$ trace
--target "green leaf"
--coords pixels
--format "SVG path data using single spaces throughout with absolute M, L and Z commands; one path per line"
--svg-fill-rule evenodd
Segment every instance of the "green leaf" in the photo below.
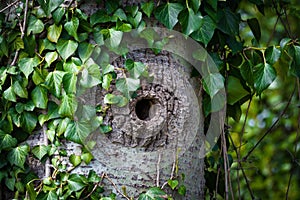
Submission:
M 229 35 L 238 35 L 239 31 L 239 26 L 240 16 L 237 14 L 233 13 L 230 9 L 226 7 L 225 9 L 218 11 L 218 20 L 219 18 L 218 28 L 223 32 Z
M 105 67 L 102 67 L 102 74 L 104 74 L 104 75 L 114 71 L 114 66 L 110 64 L 106 64 L 108 65 L 105 65 Z
M 202 18 L 200 13 L 196 13 L 196 15 L 193 10 L 189 8 L 185 9 L 186 10 L 181 11 L 178 17 L 180 24 L 181 24 L 183 33 L 188 36 L 189 35 L 195 31 L 198 30 L 201 24 L 201 18 Z
M 88 60 L 91 56 L 93 52 L 94 46 L 95 45 L 90 44 L 86 42 L 83 42 L 79 44 L 78 50 L 79 56 L 82 62 L 83 63 L 87 62 L 85 61 Z
M 78 46 L 78 43 L 74 41 L 70 40 L 66 40 L 60 39 L 57 44 L 57 47 L 56 47 L 59 54 L 61 55 L 64 60 L 67 60 L 76 50 Z
M 191 34 L 191 37 L 196 40 L 203 43 L 206 46 L 212 38 L 215 30 L 216 26 L 215 22 L 207 15 L 200 19 L 201 25 L 200 23 L 200 28 Z
M 71 156 L 70 154 L 69 160 L 74 167 L 78 166 L 81 162 L 81 156 L 73 154 Z
M 57 71 L 50 72 L 47 76 L 45 82 L 45 84 L 47 88 L 54 96 L 59 97 L 60 97 L 61 90 L 61 86 L 63 78 L 63 77 L 65 74 L 65 72 L 56 70 Z
M 90 20 L 91 25 L 93 25 L 93 26 L 98 23 L 105 23 L 111 21 L 111 17 L 108 15 L 106 11 L 102 10 L 98 10 L 98 11 L 91 15 Z
M 68 118 L 73 118 L 77 108 L 78 104 L 78 103 L 74 94 L 66 94 L 68 95 L 63 95 L 62 101 L 60 106 L 58 112 L 60 115 L 70 117 Z
M 81 153 L 81 158 L 84 162 L 85 164 L 89 164 L 94 157 L 93 156 L 91 153 L 83 153 L 82 155 Z
M 60 120 L 60 122 L 58 126 L 56 132 L 57 130 L 57 135 L 59 136 L 63 134 L 66 130 L 68 126 L 69 125 L 71 120 L 69 118 L 65 118 L 62 120 Z
M 113 48 L 118 48 L 122 40 L 123 36 L 123 32 L 121 31 L 117 31 L 113 29 L 109 29 L 109 39 L 106 40 L 106 45 L 107 43 L 108 47 Z
M 9 101 L 16 102 L 16 96 L 13 90 L 13 88 L 11 85 L 10 87 L 6 89 L 3 93 L 3 97 Z
M 168 184 L 171 188 L 173 190 L 177 187 L 179 183 L 178 180 L 168 180 L 168 182 L 167 180 Z
M 124 23 L 120 21 L 117 21 L 116 28 L 116 30 L 124 32 L 129 32 L 133 29 L 132 28 L 131 24 L 127 23 Z
M 144 75 L 146 71 L 147 67 L 141 62 L 133 62 L 133 60 L 129 59 L 127 59 L 125 63 L 125 68 L 130 72 L 130 76 L 136 79 L 140 78 L 140 76 Z
M 186 1 L 188 2 L 190 7 L 192 8 L 195 13 L 198 11 L 201 4 L 201 0 L 189 0 L 191 1 Z
M 279 59 L 281 54 L 281 51 L 274 46 L 270 47 L 269 47 L 265 50 L 265 54 L 266 62 L 272 65 L 276 63 Z
M 13 147 L 17 145 L 17 139 L 12 137 L 10 134 L 6 134 L 6 133 L 0 130 L 0 152 L 3 149 L 8 149 Z
M 37 193 L 34 189 L 34 184 L 30 182 L 26 184 L 26 193 L 28 194 L 29 200 L 31 200 L 36 199 L 37 195 Z
M 82 70 L 82 75 L 80 80 L 80 84 L 84 87 L 86 88 L 90 88 L 95 86 L 101 83 L 101 75 L 99 67 L 97 64 L 92 64 Z
M 67 94 L 75 94 L 76 92 L 77 77 L 75 73 L 66 73 L 63 78 L 63 83 L 64 89 Z
M 256 40 L 259 41 L 261 37 L 261 31 L 259 23 L 257 19 L 255 18 L 250 18 L 252 19 L 247 19 L 247 22 Z
M 32 79 L 35 85 L 38 85 L 44 82 L 46 77 L 48 73 L 49 72 L 45 69 L 43 69 L 35 68 L 33 74 Z
M 40 160 L 46 155 L 48 154 L 48 150 L 49 148 L 47 146 L 43 145 L 40 145 L 33 147 L 31 151 L 35 157 L 39 159 Z
M 53 12 L 52 16 L 55 23 L 55 24 L 59 24 L 61 20 L 65 13 L 65 9 L 64 7 L 60 7 L 58 8 Z
M 136 91 L 140 86 L 140 81 L 139 79 L 125 78 L 121 78 L 116 81 L 116 86 L 117 90 L 118 90 L 123 93 L 123 94 L 126 98 L 130 99 L 130 93 Z
M 51 12 L 55 10 L 56 8 L 62 4 L 64 0 L 37 0 L 40 5 L 45 12 L 48 18 L 49 15 L 50 17 Z
M 253 88 L 254 87 L 254 83 L 253 70 L 252 63 L 248 61 L 245 61 L 241 66 L 240 71 L 243 78 L 248 84 L 249 86 Z
M 22 85 L 21 84 L 19 81 L 14 81 L 13 84 L 14 93 L 20 97 L 23 98 L 28 98 L 28 93 L 25 87 Z
M 70 36 L 73 36 L 78 42 L 78 37 L 77 32 L 79 25 L 79 19 L 75 17 L 72 17 L 71 21 L 66 22 L 64 25 L 64 27 L 67 31 Z
M 28 35 L 30 35 L 31 31 L 33 34 L 37 34 L 40 33 L 44 30 L 44 26 L 43 22 L 39 19 L 38 20 L 35 16 L 31 15 L 30 16 L 28 21 L 27 34 Z
M 178 21 L 177 16 L 178 18 L 178 15 L 184 7 L 180 4 L 178 3 L 169 3 L 168 1 L 168 3 L 160 5 L 160 6 L 156 8 L 154 12 L 155 18 L 159 20 L 162 23 L 169 29 L 171 29 L 175 26 Z
M 15 165 L 23 169 L 24 168 L 24 164 L 26 159 L 26 157 L 28 154 L 30 149 L 28 145 L 26 143 L 25 145 L 19 146 L 12 149 L 8 152 L 7 157 L 9 162 L 13 165 Z
M 62 30 L 62 25 L 56 26 L 58 25 L 54 24 L 50 26 L 49 26 L 47 30 L 48 30 L 47 35 L 47 39 L 52 42 L 57 43 L 58 40 L 61 34 Z
M 40 61 L 38 57 L 36 56 L 32 58 L 26 58 L 28 57 L 23 58 L 19 61 L 18 65 L 20 69 L 28 80 L 28 77 L 33 71 L 35 69 L 33 68 L 38 66 Z
M 21 116 L 21 125 L 24 130 L 29 133 L 33 133 L 32 132 L 36 126 L 37 122 L 37 118 L 36 114 L 32 112 L 28 112 L 24 111 Z
M 45 59 L 49 67 L 51 64 L 52 63 L 57 60 L 58 56 L 58 53 L 56 52 L 49 52 L 45 55 Z
M 128 16 L 128 20 L 131 25 L 135 28 L 137 28 L 140 23 L 142 19 L 142 14 L 139 10 L 136 15 L 134 17 Z
M 105 134 L 110 132 L 111 130 L 112 132 L 112 127 L 108 125 L 101 125 L 99 131 L 100 129 L 100 133 Z
M 5 184 L 8 188 L 9 189 L 12 191 L 14 191 L 15 185 L 16 184 L 15 181 L 16 181 L 14 177 L 10 178 L 5 178 Z
M 227 82 L 228 80 L 227 91 L 227 103 L 231 105 L 233 105 L 244 97 L 249 94 L 249 92 L 245 90 L 241 84 L 240 80 L 237 78 L 233 76 L 229 76 Z
M 167 195 L 163 190 L 157 187 L 152 187 L 154 188 L 150 188 L 147 192 L 140 195 L 138 199 L 139 200 L 162 200 L 166 199 Z
M 185 196 L 186 192 L 186 187 L 184 185 L 180 185 L 182 186 L 179 186 L 178 191 L 179 194 L 183 196 Z
M 37 108 L 45 109 L 47 108 L 48 100 L 48 96 L 47 89 L 41 86 L 36 86 L 34 90 L 31 93 L 31 97 L 34 104 Z
M 119 103 L 120 99 L 119 96 L 112 94 L 106 94 L 104 98 L 104 103 L 107 104 L 115 104 Z
M 294 45 L 289 49 L 289 53 L 293 60 L 292 61 L 291 66 L 290 64 L 290 69 L 291 73 L 297 77 L 300 77 L 300 68 L 299 70 L 300 62 L 300 46 L 296 46 Z
M 51 42 L 46 38 L 45 39 L 39 40 L 40 45 L 39 46 L 39 51 L 40 55 L 44 50 L 55 50 L 55 44 L 54 44 Z
M 120 8 L 116 10 L 113 16 L 114 17 L 122 21 L 127 21 L 127 17 L 124 11 L 122 11 L 124 10 Z M 117 21 L 116 19 L 115 21 Z
M 24 36 L 23 40 L 24 42 L 24 49 L 26 49 L 26 51 L 29 55 L 30 57 L 34 56 L 36 47 L 36 39 L 34 35 L 29 35 L 31 36 Z M 2 47 L 2 44 L 1 45 Z
M 55 190 L 52 190 L 48 191 L 46 193 L 42 192 L 39 193 L 36 199 L 37 200 L 57 200 L 58 198 L 57 194 L 56 194 Z
M 22 39 L 20 38 L 22 37 L 17 37 L 14 41 L 12 47 L 13 45 L 13 49 L 17 50 L 24 49 L 24 43 Z
M 102 83 L 102 87 L 107 90 L 109 89 L 111 81 L 112 81 L 112 75 L 110 74 L 105 74 L 103 77 Z
M 277 75 L 274 67 L 267 63 L 263 64 L 262 62 L 254 67 L 254 86 L 258 95 L 260 95 L 275 79 Z
M 83 176 L 78 174 L 71 174 L 69 177 L 68 181 L 67 179 L 68 184 L 68 188 L 72 191 L 78 191 L 85 187 L 87 185 L 84 182 Z
M 152 12 L 154 8 L 154 4 L 153 0 L 152 0 L 148 2 L 144 2 L 141 4 L 141 8 L 142 10 L 147 16 L 148 17 L 150 18 Z
M 224 88 L 224 79 L 222 75 L 218 73 L 210 73 L 208 76 L 204 77 L 203 82 L 204 86 L 204 90 L 210 95 L 211 99 L 219 90 Z

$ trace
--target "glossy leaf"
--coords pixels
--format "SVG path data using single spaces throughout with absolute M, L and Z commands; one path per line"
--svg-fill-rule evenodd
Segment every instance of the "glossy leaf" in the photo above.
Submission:
M 195 31 L 198 30 L 201 24 L 201 19 L 202 17 L 200 13 L 194 13 L 194 11 L 192 9 L 188 8 L 182 11 L 181 11 L 178 17 L 180 23 L 182 27 L 182 31 L 185 35 L 189 35 Z
M 52 16 L 55 23 L 55 24 L 59 24 L 59 23 L 64 15 L 65 13 L 65 9 L 64 7 L 60 7 L 58 8 L 53 12 Z
M 29 133 L 33 133 L 31 132 L 35 129 L 37 122 L 37 117 L 35 113 L 31 112 L 24 111 L 21 116 L 21 125 L 23 129 L 24 130 Z
M 105 74 L 103 77 L 102 83 L 102 87 L 107 90 L 110 88 L 110 84 L 112 80 L 112 75 L 110 74 Z
M 68 118 L 73 118 L 77 108 L 78 104 L 77 100 L 76 99 L 75 95 L 71 94 L 66 94 L 68 95 L 63 95 L 61 104 L 59 108 L 58 113 L 63 116 L 70 117 Z
M 227 103 L 231 105 L 233 105 L 244 97 L 249 94 L 249 92 L 245 90 L 241 84 L 240 80 L 238 78 L 231 76 L 229 76 L 227 82 Z
M 171 188 L 173 190 L 177 187 L 179 183 L 178 180 L 168 180 L 168 182 L 167 180 L 168 184 Z
M 14 81 L 13 85 L 14 93 L 20 97 L 23 98 L 28 98 L 28 93 L 24 85 L 20 85 L 22 84 L 18 81 Z
M 156 8 L 154 13 L 155 17 L 169 29 L 171 29 L 175 26 L 178 21 L 177 16 L 178 18 L 179 13 L 182 11 L 183 7 L 181 4 L 177 3 L 168 3 L 170 2 L 163 4 Z
M 86 42 L 83 42 L 79 44 L 78 50 L 79 56 L 82 62 L 83 63 L 91 57 L 92 53 L 93 53 L 94 45 L 90 44 Z
M 153 11 L 154 7 L 154 3 L 152 0 L 148 2 L 144 2 L 141 4 L 141 8 L 143 12 L 148 16 L 146 17 L 150 17 Z
M 266 62 L 272 65 L 276 63 L 279 59 L 281 54 L 281 51 L 274 46 L 270 47 L 269 47 L 265 50 L 265 54 Z
M 49 67 L 51 64 L 52 63 L 57 60 L 58 56 L 57 52 L 49 52 L 45 55 L 45 59 Z
M 136 15 L 134 17 L 128 16 L 128 20 L 131 25 L 135 28 L 137 28 L 140 23 L 142 19 L 142 14 L 139 10 Z
M 186 187 L 184 185 L 180 185 L 182 186 L 179 186 L 178 191 L 179 194 L 183 196 L 185 196 L 186 192 Z
M 204 86 L 204 90 L 209 94 L 211 98 L 220 90 L 224 88 L 224 79 L 221 74 L 217 73 L 210 73 L 208 76 L 204 77 L 203 82 Z
M 28 35 L 30 35 L 31 31 L 34 35 L 35 34 L 41 33 L 44 29 L 44 24 L 41 20 L 36 18 L 35 16 L 31 15 L 30 16 L 28 21 L 27 34 Z
M 31 93 L 31 97 L 34 104 L 37 108 L 45 109 L 47 108 L 48 100 L 48 96 L 47 89 L 41 86 L 36 86 L 36 87 Z
M 62 4 L 64 0 L 37 0 L 48 17 L 49 15 L 50 17 L 51 12 L 55 10 L 56 8 Z
M 254 85 L 253 68 L 251 62 L 247 61 L 245 61 L 241 66 L 240 71 L 243 78 L 248 84 L 249 86 L 253 88 L 254 86 Z
M 70 154 L 69 160 L 74 167 L 78 166 L 81 162 L 81 156 L 73 154 L 71 156 Z
M 78 45 L 78 43 L 74 41 L 70 40 L 66 40 L 60 39 L 57 44 L 57 48 L 56 46 L 58 52 L 64 60 L 67 60 L 70 56 L 74 54 L 77 49 Z
M 206 46 L 212 38 L 215 30 L 216 26 L 215 22 L 207 15 L 200 19 L 200 28 L 191 34 L 191 37 L 196 40 L 203 43 Z
M 67 31 L 69 35 L 74 37 L 77 41 L 78 40 L 77 29 L 78 31 L 79 23 L 79 19 L 75 17 L 72 17 L 72 19 L 64 24 L 64 27 Z
M 75 122 L 70 122 L 67 127 L 64 136 L 69 140 L 80 144 L 84 144 L 86 141 L 87 136 L 93 131 L 94 131 L 96 127 L 93 127 L 90 122 L 84 121 L 77 121 Z
M 277 75 L 274 67 L 267 63 L 263 64 L 262 62 L 254 67 L 254 86 L 258 95 L 259 95 L 267 88 L 268 88 L 271 83 L 275 80 L 276 76 Z
M 67 94 L 76 94 L 76 91 L 77 77 L 75 73 L 66 73 L 63 78 L 63 85 L 64 89 Z
M 72 191 L 78 191 L 85 187 L 87 185 L 84 182 L 83 176 L 78 174 L 71 174 L 68 179 L 67 181 L 68 183 L 68 188 Z
M 130 99 L 130 96 L 131 92 L 136 91 L 140 86 L 140 81 L 139 79 L 125 78 L 121 78 L 116 81 L 116 86 L 117 90 L 118 90 L 123 93 L 123 95 L 129 99 Z
M 18 65 L 20 69 L 28 80 L 29 75 L 33 72 L 34 68 L 38 66 L 40 61 L 38 57 L 36 56 L 32 58 L 27 58 L 27 57 L 20 59 L 19 63 L 18 64 Z
M 127 21 L 127 17 L 124 11 L 122 11 L 124 10 L 120 8 L 116 10 L 113 16 L 120 20 L 121 21 Z
M 15 165 L 21 168 L 24 168 L 25 161 L 30 149 L 28 145 L 24 145 L 13 148 L 9 151 L 7 155 L 8 161 L 12 164 L 10 165 Z
M 47 34 L 47 39 L 52 42 L 57 43 L 57 42 L 60 37 L 62 30 L 62 25 L 56 26 L 58 25 L 54 24 L 50 26 L 49 26 L 47 30 L 48 31 Z
M 111 17 L 103 10 L 98 10 L 98 11 L 91 15 L 90 20 L 91 25 L 94 25 L 98 23 L 105 23 L 110 21 L 111 19 Z
M 150 188 L 147 192 L 140 195 L 138 199 L 139 200 L 163 200 L 167 198 L 167 196 L 165 192 L 161 189 L 157 187 L 152 187 L 154 188 Z
M 8 100 L 14 102 L 16 102 L 16 95 L 13 90 L 13 88 L 11 85 L 10 87 L 6 89 L 3 93 L 3 97 Z
M 195 13 L 198 11 L 201 4 L 201 0 L 189 0 L 191 1 L 187 1 L 190 8 L 192 8 Z
M 218 11 L 218 20 L 219 18 L 218 28 L 223 32 L 229 35 L 237 35 L 239 32 L 239 26 L 240 16 L 232 12 L 229 8 L 225 8 L 225 9 Z
M 101 83 L 101 78 L 100 80 L 101 75 L 100 71 L 99 66 L 95 64 L 92 64 L 86 68 L 82 70 L 82 75 L 80 80 L 80 84 L 84 87 L 86 88 L 90 88 L 95 86 Z
M 55 96 L 58 97 L 60 97 L 62 83 L 63 77 L 65 74 L 65 72 L 57 70 L 49 73 L 46 78 L 45 84 L 50 92 Z
M 146 67 L 142 62 L 134 62 L 133 60 L 129 59 L 127 59 L 125 63 L 125 68 L 130 72 L 130 76 L 136 79 L 140 78 L 146 71 L 147 68 Z
M 8 149 L 13 147 L 17 145 L 17 139 L 13 137 L 9 134 L 7 134 L 4 132 L 0 130 L 0 150 L 4 149 Z
M 49 190 L 51 191 L 48 191 L 44 193 L 45 192 L 40 192 L 36 198 L 36 200 L 57 200 L 58 198 L 58 197 L 55 191 L 53 190 Z
M 31 151 L 35 157 L 39 159 L 40 160 L 46 155 L 48 154 L 48 147 L 44 145 L 40 145 L 33 147 Z
M 259 23 L 257 19 L 255 18 L 250 18 L 252 19 L 247 19 L 247 22 L 256 40 L 259 41 L 261 37 L 261 31 Z

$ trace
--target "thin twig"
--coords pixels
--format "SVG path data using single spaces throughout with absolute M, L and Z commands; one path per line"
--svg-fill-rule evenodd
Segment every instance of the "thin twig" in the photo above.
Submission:
M 270 37 L 268 41 L 266 46 L 270 46 L 269 45 L 272 40 L 273 39 L 276 28 L 279 21 L 279 17 L 278 15 L 275 23 Z
M 24 18 L 22 27 L 20 24 L 21 36 L 21 38 L 22 40 L 25 34 L 26 26 L 27 19 L 28 9 L 29 0 L 26 0 L 25 5 Z M 14 66 L 16 64 L 19 54 L 19 50 L 17 50 L 15 54 L 14 58 L 11 64 L 11 66 Z
M 259 140 L 252 148 L 247 154 L 244 158 L 243 156 L 243 161 L 246 161 L 247 159 L 251 154 L 257 147 L 262 141 L 273 129 L 277 124 L 286 112 L 288 108 L 291 103 L 291 101 L 295 91 L 295 88 L 290 96 L 287 104 L 280 115 L 277 119 L 271 126 L 264 134 Z
M 0 10 L 0 14 L 1 13 L 13 6 L 19 2 L 21 0 L 17 0 L 12 3 L 8 5 L 4 8 Z
M 156 186 L 159 187 L 160 173 L 160 165 L 161 159 L 161 155 L 160 152 L 158 156 L 157 167 L 156 165 L 157 171 Z
M 109 178 L 107 174 L 104 175 L 104 176 L 113 186 L 118 193 L 122 195 L 122 196 L 128 200 L 130 200 L 130 198 L 129 198 L 119 190 L 115 183 Z
M 51 176 L 50 164 L 50 160 L 48 157 L 45 163 L 45 176 L 46 178 Z M 47 126 L 45 122 L 42 127 L 43 134 L 44 140 L 44 145 L 47 146 L 48 146 L 49 143 L 47 142 L 49 142 L 48 139 L 46 131 L 47 133 Z
M 286 33 L 287 33 L 288 37 L 291 38 L 291 35 L 288 29 L 285 24 L 284 20 L 282 19 L 281 14 L 279 10 L 277 8 L 276 2 L 273 0 L 272 1 L 273 5 L 275 9 L 275 11 L 281 22 L 284 28 Z
M 226 144 L 225 133 L 223 129 L 221 135 L 222 144 L 223 160 L 224 167 L 225 179 L 225 199 L 228 200 L 228 191 L 229 193 L 228 186 L 228 171 L 227 158 L 226 160 L 227 154 L 227 148 L 226 150 L 227 146 Z

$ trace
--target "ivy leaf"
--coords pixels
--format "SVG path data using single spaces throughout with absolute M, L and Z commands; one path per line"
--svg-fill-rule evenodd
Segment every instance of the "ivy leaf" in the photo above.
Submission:
M 47 75 L 48 75 L 48 71 L 45 69 L 43 69 L 35 68 L 33 74 L 32 79 L 35 85 L 38 85 L 44 82 Z
M 78 43 L 72 40 L 66 40 L 60 39 L 57 44 L 57 48 L 56 46 L 58 52 L 62 57 L 65 60 L 67 60 L 76 50 L 78 46 Z
M 65 13 L 65 9 L 64 7 L 60 7 L 58 8 L 53 12 L 52 16 L 55 23 L 55 24 L 59 24 L 61 20 Z
M 171 188 L 173 190 L 177 187 L 179 183 L 178 180 L 168 180 L 168 182 L 167 180 L 168 184 Z
M 141 7 L 142 11 L 146 14 L 149 19 L 154 8 L 154 2 L 152 0 L 148 2 L 143 2 L 141 5 Z
M 262 62 L 254 67 L 254 86 L 258 95 L 259 95 L 275 80 L 276 76 L 277 75 L 274 67 L 267 63 L 263 64 Z
M 94 157 L 93 156 L 91 153 L 83 153 L 82 155 L 81 153 L 81 158 L 84 162 L 85 164 L 89 164 Z
M 47 89 L 39 85 L 40 86 L 36 86 L 34 90 L 31 93 L 31 97 L 34 104 L 37 108 L 45 109 L 47 108 L 48 98 Z
M 56 26 L 58 25 L 54 24 L 50 26 L 49 26 L 47 30 L 48 30 L 47 35 L 47 39 L 52 42 L 57 43 L 58 40 L 61 34 L 62 30 L 62 25 Z
M 209 94 L 212 99 L 213 97 L 220 89 L 224 88 L 224 79 L 222 75 L 218 73 L 210 73 L 208 76 L 204 77 L 203 82 L 204 80 L 204 90 Z
M 76 111 L 78 104 L 76 98 L 74 94 L 67 94 L 69 95 L 64 95 L 62 99 L 62 102 L 59 108 L 58 113 L 63 116 L 66 116 L 70 118 L 74 118 L 73 117 Z
M 13 165 L 15 165 L 23 169 L 24 169 L 24 165 L 26 158 L 27 154 L 28 155 L 30 148 L 26 143 L 25 145 L 19 146 L 12 149 L 8 152 L 7 157 L 9 162 Z
M 6 133 L 0 130 L 0 152 L 3 149 L 8 149 L 14 147 L 16 144 L 17 146 L 17 139 L 12 137 L 10 134 L 6 134 Z
M 15 94 L 12 86 L 10 86 L 10 87 L 6 89 L 3 93 L 3 97 L 9 101 L 16 102 L 16 96 Z
M 13 84 L 14 93 L 20 97 L 23 98 L 28 98 L 28 93 L 25 87 L 21 85 L 19 81 L 14 81 Z
M 70 36 L 73 36 L 78 42 L 78 37 L 77 32 L 79 25 L 79 19 L 75 17 L 72 17 L 71 21 L 66 22 L 64 25 L 64 27 L 67 31 Z
M 123 94 L 126 98 L 130 99 L 130 93 L 136 91 L 140 86 L 140 81 L 139 79 L 125 78 L 121 78 L 116 81 L 116 86 L 117 90 L 118 90 L 123 93 Z
M 93 52 L 94 46 L 95 45 L 90 44 L 86 42 L 83 42 L 79 44 L 78 50 L 79 56 L 82 62 L 83 63 L 87 62 L 85 61 L 88 60 L 91 56 Z
M 265 50 L 265 54 L 266 62 L 272 65 L 276 63 L 279 59 L 281 54 L 281 51 L 274 46 L 270 47 L 269 47 Z
M 116 10 L 113 16 L 114 17 L 122 21 L 127 21 L 127 17 L 124 11 L 122 11 L 124 10 L 120 8 Z
M 152 187 L 154 188 L 150 188 L 147 192 L 140 195 L 138 199 L 139 200 L 162 200 L 166 199 L 167 195 L 163 190 L 157 187 Z
M 259 23 L 257 19 L 255 18 L 250 18 L 252 19 L 247 19 L 247 22 L 256 40 L 259 41 L 261 37 L 261 31 Z
M 107 104 L 117 104 L 117 106 L 121 107 L 126 105 L 128 102 L 127 98 L 124 97 L 120 95 L 108 94 L 106 94 L 104 98 L 104 103 Z
M 36 126 L 37 122 L 37 117 L 35 113 L 29 112 L 24 111 L 21 116 L 21 125 L 24 130 L 29 133 L 33 133 L 32 132 Z
M 229 8 L 225 8 L 225 9 L 218 11 L 218 20 L 219 18 L 218 28 L 223 32 L 229 35 L 238 35 L 239 31 L 239 26 L 240 16 L 232 12 Z
M 95 86 L 101 83 L 101 78 L 100 80 L 101 75 L 99 67 L 97 64 L 92 64 L 82 70 L 82 75 L 80 80 L 80 84 L 84 87 L 86 88 L 90 88 Z
M 63 77 L 65 74 L 65 72 L 56 70 L 56 71 L 51 72 L 47 75 L 46 79 L 45 84 L 50 92 L 57 97 L 60 97 L 61 90 L 61 86 L 63 78 Z
M 71 156 L 70 154 L 69 160 L 74 167 L 78 166 L 81 162 L 81 156 L 73 154 Z
M 108 15 L 106 11 L 102 10 L 98 10 L 98 11 L 91 15 L 90 20 L 91 25 L 93 26 L 98 23 L 105 23 L 111 21 L 111 17 Z
M 108 64 L 103 67 L 102 68 L 102 74 L 107 74 L 114 71 L 114 66 L 110 64 Z
M 52 63 L 56 60 L 57 60 L 58 56 L 57 52 L 49 52 L 45 55 L 45 59 L 49 67 L 51 64 Z
M 244 62 L 241 66 L 240 71 L 243 78 L 248 84 L 249 86 L 253 88 L 254 86 L 253 68 L 251 63 L 248 61 Z
M 128 20 L 130 24 L 132 24 L 133 27 L 137 28 L 140 23 L 142 19 L 142 14 L 139 10 L 136 15 L 134 17 L 128 16 Z
M 290 68 L 291 73 L 296 76 L 299 77 L 300 77 L 300 68 L 299 70 L 300 62 L 300 46 L 297 46 L 293 45 L 289 50 L 289 54 L 290 54 L 293 60 L 292 61 Z
M 67 94 L 75 94 L 76 92 L 77 77 L 75 73 L 66 73 L 63 78 L 63 82 L 64 90 L 65 90 Z
M 68 179 L 67 182 L 68 182 L 68 186 L 69 190 L 74 191 L 78 191 L 85 187 L 87 185 L 84 183 L 84 179 L 82 175 L 76 174 L 71 174 Z
M 125 63 L 125 67 L 128 71 L 129 70 L 131 77 L 136 78 L 134 79 L 138 79 L 140 76 L 144 74 L 146 70 L 146 66 L 141 62 L 135 62 L 131 59 L 127 59 Z
M 178 193 L 183 196 L 185 196 L 186 192 L 186 187 L 183 185 L 181 185 L 178 189 Z
M 35 157 L 39 159 L 40 160 L 46 155 L 48 154 L 48 150 L 49 148 L 47 146 L 43 145 L 40 145 L 33 147 L 31 151 Z
M 40 61 L 38 57 L 36 56 L 32 58 L 26 58 L 28 57 L 23 58 L 19 61 L 18 65 L 20 69 L 23 73 L 25 76 L 27 80 L 28 78 L 28 76 L 33 72 L 34 68 L 34 67 L 38 66 Z
M 233 105 L 244 97 L 249 94 L 249 92 L 245 90 L 241 84 L 240 80 L 239 79 L 232 76 L 229 76 L 228 78 L 228 82 L 227 89 L 228 87 L 227 94 L 227 102 L 231 105 Z
M 201 4 L 201 0 L 192 0 L 187 2 L 189 3 L 191 8 L 192 8 L 195 13 L 198 11 Z
M 168 1 L 168 3 L 160 5 L 160 6 L 156 8 L 154 12 L 155 18 L 159 20 L 162 23 L 169 29 L 171 29 L 175 26 L 178 21 L 177 16 L 178 18 L 178 14 L 182 11 L 183 7 L 181 4 L 177 3 L 169 3 Z
M 185 9 L 186 10 L 181 11 L 178 17 L 180 23 L 182 27 L 183 33 L 188 36 L 189 35 L 198 29 L 200 29 L 199 28 L 201 24 L 201 15 L 202 14 L 198 13 L 195 14 L 193 10 L 189 8 Z
M 84 144 L 87 137 L 92 131 L 94 131 L 93 127 L 90 125 L 92 124 L 87 121 L 77 121 L 73 122 L 70 122 L 67 127 L 64 134 L 66 138 L 67 139 L 71 141 L 75 142 L 79 144 Z
M 55 190 L 52 190 L 48 191 L 46 193 L 42 192 L 40 192 L 36 198 L 36 200 L 57 200 L 58 198 L 57 194 L 56 194 Z
M 207 15 L 202 18 L 201 17 L 200 24 L 200 28 L 191 34 L 191 37 L 196 40 L 203 43 L 206 46 L 212 38 L 214 33 L 216 26 L 215 22 Z
M 112 81 L 112 75 L 110 74 L 105 74 L 103 77 L 102 83 L 102 87 L 107 90 L 109 89 L 111 81 Z
M 117 31 L 113 29 L 109 29 L 109 35 L 110 37 L 111 38 L 107 39 L 107 43 L 108 47 L 113 48 L 118 48 L 122 40 L 123 34 L 123 32 L 121 31 Z
M 43 22 L 39 19 L 37 19 L 34 15 L 30 15 L 27 29 L 27 35 L 30 35 L 31 31 L 33 34 L 37 34 L 40 33 L 44 30 L 44 26 Z
M 47 17 L 50 16 L 51 12 L 55 10 L 56 8 L 62 4 L 64 0 L 37 0 L 38 2 L 41 6 L 45 13 L 46 13 Z

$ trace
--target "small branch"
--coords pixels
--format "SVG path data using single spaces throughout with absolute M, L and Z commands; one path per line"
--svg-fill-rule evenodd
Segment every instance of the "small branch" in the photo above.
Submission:
M 156 186 L 159 187 L 160 173 L 160 165 L 161 159 L 161 155 L 159 152 L 159 155 L 156 168 L 157 168 L 157 175 L 156 182 Z
M 4 8 L 0 10 L 0 14 L 1 13 L 10 8 L 19 2 L 21 0 L 17 0 L 12 3 L 8 5 Z
M 295 88 L 294 90 L 289 98 L 288 102 L 287 104 L 278 118 L 272 125 L 264 134 L 254 146 L 247 154 L 244 158 L 243 156 L 243 161 L 246 161 L 247 159 L 251 154 L 257 147 L 262 141 L 273 129 L 275 127 L 282 117 L 286 112 L 290 104 L 295 91 Z
M 104 177 L 105 178 L 112 184 L 116 191 L 120 194 L 125 198 L 128 200 L 130 200 L 130 198 L 129 198 L 119 190 L 115 183 L 109 178 L 107 174 L 105 174 Z
M 51 176 L 50 164 L 50 160 L 48 157 L 45 163 L 45 175 L 44 175 L 46 178 Z M 44 145 L 47 146 L 48 146 L 49 143 L 46 131 L 47 131 L 47 127 L 45 123 L 44 123 L 42 127 L 43 134 L 44 140 Z
M 274 36 L 275 30 L 279 20 L 279 16 L 278 16 L 275 23 L 270 37 L 268 41 L 266 46 L 270 46 L 269 45 Z

